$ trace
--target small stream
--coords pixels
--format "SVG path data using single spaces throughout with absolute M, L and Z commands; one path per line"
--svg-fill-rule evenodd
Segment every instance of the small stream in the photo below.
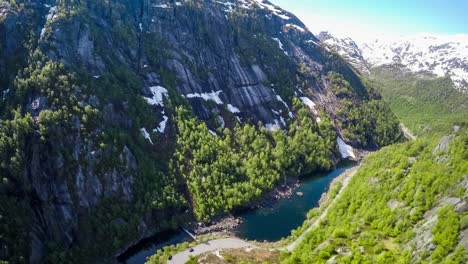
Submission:
M 304 221 L 309 210 L 317 206 L 322 194 L 328 191 L 329 186 L 332 181 L 351 166 L 347 165 L 339 168 L 327 173 L 316 173 L 301 178 L 301 184 L 299 188 L 295 190 L 293 194 L 290 198 L 277 201 L 269 207 L 252 210 L 244 212 L 238 215 L 244 219 L 235 234 L 239 237 L 248 240 L 265 241 L 276 241 L 282 238 L 289 236 L 292 230 L 298 228 Z M 177 244 L 192 239 L 183 231 L 179 230 L 177 231 L 169 231 L 158 234 L 151 238 L 143 240 L 119 257 L 118 262 L 128 264 L 141 264 L 145 262 L 146 258 L 156 253 L 157 250 L 167 246 Z M 297 195 L 298 192 L 303 192 L 302 196 Z

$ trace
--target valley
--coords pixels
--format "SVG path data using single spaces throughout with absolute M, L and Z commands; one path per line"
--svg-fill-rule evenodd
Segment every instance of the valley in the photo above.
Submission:
M 338 169 L 330 173 L 327 176 L 304 181 L 302 189 L 305 197 L 294 198 L 281 201 L 272 208 L 261 208 L 243 215 L 244 221 L 253 221 L 248 218 L 256 217 L 260 218 L 259 222 L 255 222 L 245 227 L 241 226 L 237 233 L 238 237 L 230 237 L 210 240 L 202 243 L 198 241 L 190 242 L 195 246 L 190 246 L 191 248 L 175 254 L 168 263 L 186 263 L 190 258 L 216 251 L 229 250 L 240 248 L 244 249 L 248 252 L 253 249 L 276 250 L 282 250 L 293 251 L 295 247 L 303 241 L 305 236 L 325 218 L 331 205 L 337 200 L 359 167 L 354 167 L 346 167 Z M 296 221 L 290 224 L 285 222 L 290 221 L 289 217 L 291 213 L 291 209 L 282 205 L 287 204 L 294 209 L 294 213 L 297 213 L 297 207 L 309 208 L 301 212 L 307 212 L 314 207 L 314 203 L 318 204 L 318 197 L 323 197 L 324 193 L 318 192 L 317 181 L 328 180 L 325 178 L 329 178 L 328 183 L 331 185 L 331 189 L 320 206 L 320 213 L 314 216 L 307 215 L 307 219 L 305 223 L 297 229 L 294 235 L 285 240 L 277 240 L 290 235 L 283 236 L 281 230 L 274 226 L 279 225 L 287 231 L 293 229 L 303 222 L 305 215 L 303 215 Z M 148 260 L 150 264 L 164 262 L 164 259 L 169 258 L 168 252 L 162 254 L 162 252 Z M 247 242 L 260 239 L 267 237 L 271 243 L 263 242 Z M 306 199 L 313 196 L 317 197 L 315 200 Z M 265 211 L 270 211 L 267 215 L 265 215 Z M 292 227 L 288 230 L 288 225 Z
M 186 261 L 197 261 L 201 263 L 228 263 L 232 261 L 248 260 L 252 263 L 261 263 L 261 259 L 275 260 L 271 263 L 326 263 L 330 256 L 338 263 L 350 263 L 355 260 L 360 261 L 419 263 L 422 259 L 429 258 L 445 263 L 464 263 L 466 259 L 467 232 L 466 219 L 467 215 L 466 190 L 467 177 L 466 173 L 468 164 L 466 157 L 467 141 L 466 132 L 452 130 L 450 135 L 433 140 L 434 136 L 425 136 L 412 141 L 391 146 L 370 155 L 362 163 L 354 177 L 345 179 L 340 190 L 331 203 L 327 205 L 325 210 L 313 211 L 312 221 L 306 220 L 302 234 L 290 244 L 281 252 L 270 245 L 241 243 L 227 249 L 216 244 L 224 240 L 215 240 L 207 243 L 215 242 L 213 248 L 200 251 L 195 247 L 193 253 L 188 249 L 179 255 L 168 249 L 167 253 L 175 255 L 174 261 L 184 258 L 179 263 Z M 159 254 L 151 258 L 149 263 L 164 263 L 169 255 Z M 396 162 L 400 165 L 393 168 L 390 165 Z M 353 247 L 360 247 L 359 251 L 354 251 Z M 442 173 L 448 177 L 439 178 Z M 238 247 L 244 248 L 241 250 L 232 249 Z M 407 178 L 401 183 L 401 178 Z M 315 254 L 310 254 L 311 249 Z
M 364 42 L 336 37 L 326 31 L 315 35 L 315 25 L 266 0 L 0 0 L 0 264 L 78 263 L 289 263 L 464 263 L 468 261 L 467 205 L 468 149 L 468 38 L 464 35 L 437 35 L 425 34 Z

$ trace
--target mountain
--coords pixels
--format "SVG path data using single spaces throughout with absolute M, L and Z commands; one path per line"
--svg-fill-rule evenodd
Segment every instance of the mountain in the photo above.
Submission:
M 331 47 L 350 63 L 354 67 L 363 74 L 369 74 L 370 72 L 371 65 L 364 56 L 363 52 L 356 42 L 349 37 L 345 38 L 337 38 L 332 35 L 328 32 L 324 31 L 319 33 L 316 37 L 323 43 L 327 45 L 325 46 Z
M 370 69 L 382 66 L 396 66 L 404 71 L 426 76 L 443 77 L 448 75 L 454 84 L 456 89 L 464 93 L 468 92 L 468 35 L 417 35 L 388 40 L 378 40 L 357 44 L 349 38 L 342 39 L 336 38 L 325 32 L 318 35 L 324 43 L 336 50 L 339 54 L 348 58 L 351 64 L 364 74 L 368 73 Z
M 381 93 L 399 119 L 416 133 L 431 130 L 445 130 L 468 117 L 468 94 L 465 88 L 467 52 L 466 46 L 468 42 L 465 36 L 457 35 L 450 37 L 422 36 L 407 37 L 399 40 L 387 41 L 375 41 L 370 43 L 358 44 L 349 38 L 342 39 L 337 38 L 326 32 L 321 32 L 317 37 L 329 48 L 340 54 L 344 58 L 357 70 L 371 81 L 373 86 Z
M 416 35 L 418 36 L 403 37 L 394 41 L 382 42 L 376 41 L 362 45 L 362 52 L 372 66 L 378 66 L 388 64 L 400 64 L 412 72 L 426 74 L 431 74 L 438 77 L 449 76 L 458 90 L 468 92 L 468 35 L 441 36 L 429 35 Z
M 360 149 L 376 149 L 400 140 L 401 135 L 396 118 L 375 90 L 362 80 L 342 58 L 322 47 L 316 37 L 292 14 L 266 1 L 255 0 L 231 1 L 116 0 L 110 1 L 78 0 L 17 0 L 0 2 L 0 173 L 2 180 L 0 184 L 0 259 L 14 263 L 83 263 L 106 262 L 141 238 L 194 221 L 207 221 L 212 217 L 240 208 L 261 197 L 288 177 L 297 177 L 311 172 L 329 169 L 348 156 L 358 156 Z

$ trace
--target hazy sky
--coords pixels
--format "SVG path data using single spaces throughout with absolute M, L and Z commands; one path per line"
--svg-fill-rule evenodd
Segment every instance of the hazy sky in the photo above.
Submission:
M 297 15 L 308 27 L 314 33 L 325 30 L 340 37 L 349 36 L 358 40 L 372 39 L 384 35 L 390 36 L 411 35 L 421 33 L 444 34 L 468 34 L 468 0 L 269 0 L 273 3 Z

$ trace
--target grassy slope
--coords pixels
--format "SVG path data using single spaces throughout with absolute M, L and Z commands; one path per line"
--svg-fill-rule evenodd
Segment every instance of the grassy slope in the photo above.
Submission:
M 442 152 L 432 152 L 440 139 L 434 135 L 421 137 L 416 140 L 387 147 L 368 157 L 360 170 L 351 181 L 348 187 L 319 227 L 309 233 L 305 241 L 289 255 L 283 255 L 282 263 L 325 263 L 332 257 L 339 263 L 424 263 L 431 260 L 435 263 L 465 263 L 468 252 L 458 246 L 460 233 L 467 229 L 468 213 L 455 210 L 453 206 L 448 206 L 443 202 L 446 197 L 466 198 L 468 193 L 462 182 L 466 182 L 468 170 L 468 138 L 465 128 L 461 130 L 448 149 Z M 426 246 L 416 245 L 422 240 L 425 223 L 428 236 L 426 243 L 434 242 L 435 250 L 429 250 Z M 449 157 L 441 163 L 440 157 Z M 435 220 L 432 224 L 429 219 Z
M 281 261 L 287 263 L 325 263 L 332 258 L 338 263 L 425 263 L 429 261 L 436 263 L 466 263 L 468 252 L 459 245 L 461 232 L 467 232 L 468 212 L 456 210 L 453 206 L 448 205 L 445 198 L 454 197 L 462 199 L 467 197 L 466 182 L 468 175 L 468 139 L 466 125 L 468 118 L 468 96 L 457 92 L 448 78 L 424 78 L 377 69 L 372 72 L 371 82 L 381 93 L 401 122 L 420 135 L 417 140 L 387 147 L 373 154 L 364 162 L 362 167 L 321 225 L 307 236 L 306 241 L 290 254 L 283 254 Z M 453 134 L 452 128 L 455 124 L 463 127 L 446 152 L 432 152 L 443 134 Z M 432 249 L 426 245 L 431 242 L 435 245 Z
M 451 126 L 455 123 L 459 123 L 468 120 L 468 94 L 463 94 L 455 90 L 451 81 L 449 78 L 423 78 L 405 74 L 401 74 L 389 73 L 389 71 L 380 69 L 375 69 L 372 74 L 371 81 L 376 88 L 382 93 L 383 97 L 389 104 L 392 110 L 405 125 L 418 134 L 426 129 L 437 130 L 444 130 Z

